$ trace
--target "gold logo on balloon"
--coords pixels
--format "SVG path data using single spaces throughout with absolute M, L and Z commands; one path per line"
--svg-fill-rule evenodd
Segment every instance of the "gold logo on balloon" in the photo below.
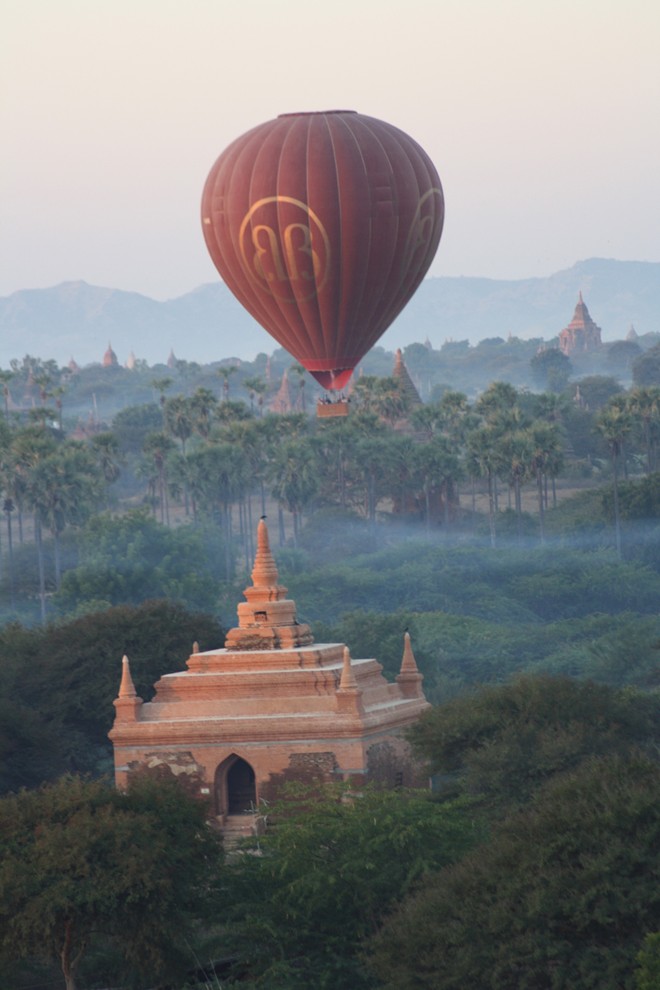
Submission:
M 331 252 L 327 233 L 319 218 L 304 202 L 288 196 L 273 196 L 258 200 L 250 207 L 241 224 L 239 234 L 240 255 L 245 272 L 258 286 L 282 301 L 304 300 L 314 297 L 323 287 L 329 275 Z
M 404 273 L 423 262 L 427 255 L 428 248 L 436 230 L 439 239 L 442 230 L 443 210 L 443 194 L 441 189 L 434 187 L 426 192 L 419 200 L 407 237 L 403 258 L 403 269 Z M 433 200 L 437 195 L 439 202 L 438 208 Z M 440 221 L 438 226 L 438 217 Z

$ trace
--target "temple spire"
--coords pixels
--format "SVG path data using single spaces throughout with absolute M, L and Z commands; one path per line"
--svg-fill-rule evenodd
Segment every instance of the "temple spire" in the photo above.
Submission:
M 265 589 L 270 589 L 278 587 L 279 576 L 276 564 L 270 548 L 269 537 L 265 517 L 261 517 L 257 530 L 257 548 L 254 565 L 251 575 L 254 588 Z M 283 589 L 285 594 L 287 589 Z
M 295 648 L 313 643 L 313 637 L 309 626 L 297 621 L 295 603 L 286 598 L 287 588 L 280 584 L 277 567 L 271 550 L 265 516 L 259 520 L 257 532 L 257 547 L 252 574 L 252 585 L 244 589 L 245 603 L 240 603 L 237 608 L 239 625 L 228 632 L 224 646 L 231 650 L 247 651 Z
M 415 697 L 423 697 L 422 684 L 423 680 L 423 676 L 418 669 L 412 648 L 409 632 L 406 630 L 404 634 L 404 648 L 400 672 L 396 677 L 396 681 L 404 697 L 410 698 Z
M 400 673 L 411 673 L 418 674 L 419 672 L 412 648 L 410 635 L 407 629 L 404 634 L 404 649 Z
M 354 692 L 359 690 L 351 662 L 350 649 L 344 645 L 343 656 L 343 664 L 340 682 L 339 686 L 339 690 L 343 692 L 349 691 Z
M 122 659 L 122 674 L 118 698 L 135 698 L 137 696 L 130 670 L 130 665 L 128 657 L 125 654 Z
M 358 685 L 351 659 L 349 647 L 343 646 L 343 662 L 340 680 L 336 695 L 337 712 L 348 717 L 362 717 L 364 713 L 362 689 Z
M 128 657 L 125 654 L 122 659 L 122 673 L 118 697 L 113 701 L 116 711 L 116 721 L 131 722 L 138 721 L 140 709 L 143 704 L 143 699 L 138 696 L 132 679 Z

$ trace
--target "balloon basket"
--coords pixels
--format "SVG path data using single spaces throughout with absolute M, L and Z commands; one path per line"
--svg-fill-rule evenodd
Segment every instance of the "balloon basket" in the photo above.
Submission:
M 317 418 L 347 417 L 349 410 L 349 405 L 348 401 L 343 399 L 335 401 L 329 400 L 320 400 L 317 404 Z

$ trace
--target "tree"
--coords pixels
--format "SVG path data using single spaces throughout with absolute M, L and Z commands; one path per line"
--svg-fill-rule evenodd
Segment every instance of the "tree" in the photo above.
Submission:
M 275 452 L 271 462 L 269 472 L 272 495 L 293 514 L 294 544 L 297 544 L 301 514 L 316 494 L 318 487 L 318 477 L 314 452 L 309 442 L 297 440 L 282 444 Z
M 27 479 L 26 500 L 35 512 L 38 546 L 41 540 L 42 526 L 46 526 L 52 532 L 54 544 L 55 586 L 59 587 L 61 579 L 61 566 L 60 543 L 61 535 L 67 525 L 80 525 L 86 521 L 94 507 L 99 503 L 102 496 L 102 488 L 94 460 L 88 449 L 69 441 L 54 453 L 43 458 L 34 466 Z
M 443 514 L 443 521 L 446 529 L 449 524 L 450 505 L 454 499 L 455 482 L 460 473 L 459 461 L 448 440 L 444 435 L 435 436 L 425 444 L 418 445 L 414 449 L 416 472 L 420 482 L 424 504 L 424 513 L 427 532 L 430 528 L 431 514 L 431 504 L 434 496 L 442 500 Z
M 501 439 L 501 446 L 502 458 L 509 484 L 514 493 L 514 505 L 516 517 L 516 525 L 518 542 L 522 542 L 522 485 L 527 479 L 531 471 L 532 461 L 532 443 L 528 431 L 522 430 L 516 430 L 508 433 Z
M 468 470 L 472 477 L 486 477 L 488 496 L 488 511 L 491 548 L 496 546 L 496 477 L 501 465 L 500 453 L 497 447 L 498 434 L 492 426 L 483 426 L 470 432 L 467 439 L 467 458 Z
M 229 399 L 230 383 L 230 377 L 239 370 L 237 365 L 222 365 L 217 368 L 217 373 L 222 380 L 223 403 L 227 403 Z
M 519 410 L 518 399 L 518 393 L 514 386 L 502 381 L 492 383 L 488 388 L 479 398 L 475 404 L 475 411 L 482 416 L 487 424 L 503 429 L 515 425 L 521 425 L 520 417 L 516 415 L 516 410 Z
M 19 537 L 22 543 L 23 528 L 22 523 L 23 507 L 27 505 L 34 509 L 34 526 L 38 573 L 40 610 L 42 623 L 46 621 L 46 585 L 41 516 L 35 504 L 35 496 L 38 490 L 34 485 L 36 468 L 47 458 L 56 454 L 57 444 L 50 432 L 41 427 L 30 425 L 17 433 L 12 440 L 10 459 L 11 480 L 10 485 L 10 495 L 18 509 Z
M 658 461 L 658 445 L 660 441 L 660 385 L 651 387 L 638 387 L 632 390 L 628 397 L 628 405 L 644 444 L 646 455 L 646 469 L 649 474 L 657 469 Z
M 306 412 L 306 394 L 305 389 L 306 379 L 305 377 L 307 373 L 305 368 L 298 363 L 295 363 L 290 367 L 297 377 L 298 393 L 298 398 L 294 403 L 295 407 L 304 413 Z
M 162 429 L 166 428 L 164 408 L 166 400 L 165 392 L 170 388 L 173 383 L 173 379 L 170 377 L 161 377 L 152 380 L 151 384 L 153 388 L 159 395 L 159 402 L 161 407 L 162 423 Z
M 116 481 L 120 475 L 119 456 L 119 443 L 115 432 L 104 431 L 93 435 L 90 442 L 90 448 L 105 481 L 109 485 Z
M 185 795 L 179 786 L 165 781 L 136 780 L 128 794 L 120 794 L 101 782 L 89 782 L 66 776 L 55 784 L 0 799 L 0 824 L 4 853 L 0 866 L 0 945 L 9 958 L 41 957 L 60 962 L 66 990 L 75 990 L 81 963 L 89 946 L 107 939 L 117 943 L 130 971 L 155 979 L 180 973 L 191 963 L 189 946 L 196 920 L 209 916 L 214 887 L 220 876 L 221 853 L 217 836 L 205 824 L 205 807 Z
M 137 455 L 141 453 L 147 435 L 162 430 L 162 410 L 154 403 L 129 406 L 119 411 L 114 418 L 112 425 L 112 431 L 118 439 L 119 449 L 122 455 Z
M 191 491 L 199 507 L 214 522 L 220 521 L 223 533 L 225 553 L 225 578 L 230 581 L 233 572 L 232 537 L 232 505 L 243 497 L 248 480 L 248 462 L 243 450 L 236 444 L 225 441 L 214 443 L 194 451 L 189 459 Z
M 616 404 L 610 403 L 600 414 L 596 422 L 596 427 L 608 444 L 612 460 L 613 470 L 613 498 L 616 548 L 619 555 L 621 554 L 621 527 L 619 505 L 619 460 L 627 437 L 631 431 L 633 424 L 630 414 L 626 408 Z
M 215 526 L 191 524 L 170 528 L 150 517 L 145 509 L 133 510 L 115 518 L 105 515 L 93 516 L 81 532 L 78 542 L 78 564 L 64 572 L 60 588 L 52 602 L 62 612 L 70 614 L 90 608 L 90 603 L 111 605 L 136 604 L 151 599 L 168 598 L 194 608 L 212 611 L 216 605 L 218 583 L 222 577 L 221 561 L 225 550 L 221 534 Z
M 593 412 L 600 410 L 614 397 L 621 394 L 623 390 L 616 378 L 602 375 L 588 375 L 578 381 L 581 399 L 584 405 Z
M 607 351 L 607 363 L 620 373 L 621 369 L 629 370 L 632 363 L 642 353 L 642 349 L 636 341 L 632 340 L 619 340 L 611 344 Z
M 112 751 L 107 735 L 114 719 L 113 701 L 117 695 L 121 672 L 121 655 L 128 654 L 136 689 L 146 701 L 153 696 L 153 685 L 163 674 L 182 669 L 195 641 L 204 649 L 218 648 L 224 641 L 224 630 L 212 617 L 164 600 L 145 602 L 138 606 L 121 605 L 90 613 L 66 622 L 29 629 L 11 623 L 0 629 L 0 653 L 4 658 L 0 670 L 0 695 L 7 720 L 0 720 L 0 791 L 35 786 L 66 772 L 100 774 L 112 766 Z
M 660 985 L 660 932 L 655 932 L 647 935 L 637 957 L 638 967 L 636 974 L 635 990 L 656 990 Z
M 656 344 L 635 359 L 632 364 L 632 373 L 634 385 L 638 387 L 651 386 L 660 386 L 660 344 Z
M 557 780 L 539 793 L 532 804 L 494 829 L 491 840 L 467 854 L 462 861 L 428 878 L 385 924 L 373 944 L 373 967 L 383 990 L 458 990 L 487 987 L 493 990 L 560 990 L 633 990 L 635 962 L 646 932 L 657 931 L 660 924 L 660 887 L 656 881 L 660 863 L 660 766 L 647 758 L 635 755 L 588 761 L 567 778 Z
M 530 361 L 532 375 L 536 385 L 544 391 L 557 392 L 562 392 L 566 386 L 572 373 L 572 368 L 570 359 L 555 347 L 539 350 Z
M 194 427 L 194 413 L 192 400 L 182 396 L 176 396 L 166 399 L 163 409 L 166 427 L 170 434 L 178 439 L 181 444 L 181 451 L 184 459 L 186 455 L 186 443 L 192 434 Z
M 560 436 L 556 425 L 537 421 L 531 425 L 527 432 L 529 447 L 529 461 L 530 469 L 536 477 L 539 518 L 539 524 L 541 543 L 545 540 L 546 481 L 549 474 L 554 480 L 559 472 L 562 462 Z
M 193 428 L 204 440 L 208 439 L 210 432 L 213 419 L 213 414 L 217 407 L 217 399 L 210 389 L 202 387 L 198 387 L 195 391 L 190 401 L 190 406 L 193 418 Z
M 354 392 L 359 404 L 359 408 L 366 412 L 373 412 L 391 425 L 402 418 L 407 412 L 409 403 L 406 395 L 403 390 L 399 379 L 392 377 L 381 378 L 374 376 L 363 376 L 355 382 Z
M 163 524 L 169 525 L 169 506 L 167 473 L 168 457 L 175 448 L 174 441 L 164 432 L 149 433 L 145 439 L 143 447 L 144 461 L 144 472 L 147 477 L 150 491 L 154 493 L 154 515 L 158 504 L 160 510 L 160 519 Z
M 255 397 L 257 400 L 258 415 L 261 417 L 263 413 L 263 409 L 264 395 L 268 388 L 267 383 L 259 376 L 254 376 L 244 378 L 243 385 L 248 392 L 250 399 L 250 411 L 254 412 Z
M 431 772 L 449 775 L 461 791 L 471 794 L 498 813 L 526 803 L 539 787 L 552 778 L 576 767 L 584 760 L 610 753 L 621 753 L 645 746 L 653 749 L 660 733 L 660 703 L 653 697 L 562 677 L 525 675 L 508 684 L 484 688 L 474 695 L 455 699 L 426 713 L 411 730 L 410 737 L 418 756 L 427 760 Z
M 290 789 L 283 804 L 264 810 L 278 824 L 258 842 L 259 856 L 241 856 L 228 865 L 225 906 L 229 916 L 227 950 L 237 955 L 237 970 L 270 990 L 361 990 L 372 985 L 361 959 L 360 947 L 364 939 L 375 932 L 384 916 L 424 874 L 454 860 L 473 843 L 480 833 L 473 819 L 459 803 L 440 806 L 419 792 L 366 790 L 358 797 L 340 788 L 319 785 Z

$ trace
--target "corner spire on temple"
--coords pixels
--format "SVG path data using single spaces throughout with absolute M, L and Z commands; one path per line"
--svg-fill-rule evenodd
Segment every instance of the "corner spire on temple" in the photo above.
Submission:
M 348 647 L 344 645 L 342 671 L 340 681 L 339 690 L 343 692 L 349 691 L 354 692 L 359 690 L 353 667 L 352 668 L 350 651 Z
M 419 671 L 414 655 L 409 632 L 406 630 L 404 634 L 404 648 L 400 672 L 396 677 L 396 681 L 405 697 L 423 697 L 423 692 L 422 688 L 423 676 Z
M 139 711 L 143 704 L 143 700 L 138 696 L 131 676 L 129 659 L 125 654 L 122 659 L 122 673 L 118 696 L 113 703 L 117 713 L 116 718 L 125 721 L 136 721 L 139 717 Z

